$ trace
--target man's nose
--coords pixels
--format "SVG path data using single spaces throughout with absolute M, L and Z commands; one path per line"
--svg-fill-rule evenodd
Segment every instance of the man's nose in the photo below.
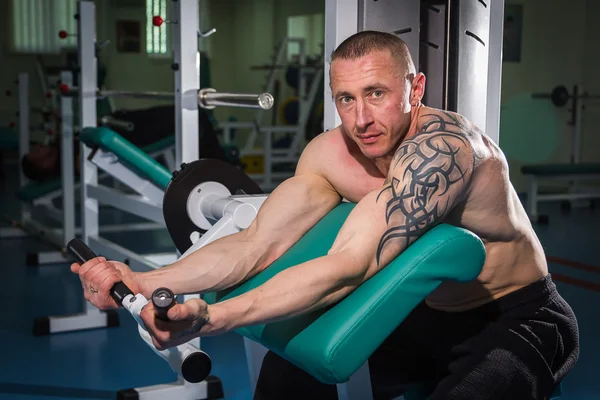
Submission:
M 370 109 L 366 103 L 362 101 L 357 101 L 356 112 L 356 122 L 357 128 L 361 131 L 366 131 L 373 122 L 373 116 Z

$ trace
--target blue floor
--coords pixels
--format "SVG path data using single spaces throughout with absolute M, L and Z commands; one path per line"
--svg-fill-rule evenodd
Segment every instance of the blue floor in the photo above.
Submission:
M 0 321 L 0 400 L 114 398 L 117 390 L 174 382 L 175 375 L 163 360 L 156 356 L 139 337 L 136 324 L 127 313 L 119 310 L 121 325 L 117 328 L 35 337 L 31 333 L 33 319 L 38 316 L 58 315 L 80 312 L 83 308 L 81 287 L 78 279 L 70 272 L 68 264 L 33 267 L 25 266 L 26 253 L 52 249 L 33 237 L 0 241 L 0 267 L 3 283 L 0 293 L 5 315 Z M 558 280 L 557 287 L 576 312 L 580 326 L 581 352 L 579 363 L 563 382 L 561 400 L 585 400 L 600 399 L 599 361 L 600 357 L 600 319 L 597 309 L 600 302 L 600 292 L 576 284 Z M 543 206 L 541 210 L 550 214 L 550 225 L 535 227 L 549 256 L 558 257 L 593 265 L 600 265 L 594 250 L 595 238 L 600 237 L 600 212 L 587 209 L 574 210 L 569 214 L 563 214 L 558 206 Z M 226 399 L 252 399 L 245 367 L 243 340 L 234 333 L 216 337 L 204 338 L 202 346 L 213 359 L 213 374 L 222 379 Z M 169 248 L 168 235 L 159 233 L 115 236 L 119 240 L 125 240 L 134 248 L 152 250 L 158 247 Z M 552 273 L 600 285 L 600 274 L 553 263 L 549 266 Z M 10 180 L 4 187 L 0 199 L 1 214 L 16 212 L 15 201 L 8 200 L 14 191 Z

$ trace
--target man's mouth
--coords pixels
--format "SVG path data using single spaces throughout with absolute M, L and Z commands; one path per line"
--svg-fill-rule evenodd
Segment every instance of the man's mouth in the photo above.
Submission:
M 366 144 L 374 143 L 381 134 L 382 133 L 379 133 L 375 134 L 369 134 L 359 135 L 358 137 L 361 141 L 362 142 Z

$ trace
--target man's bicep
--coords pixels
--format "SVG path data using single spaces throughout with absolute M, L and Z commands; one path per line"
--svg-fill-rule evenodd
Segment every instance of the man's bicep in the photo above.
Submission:
M 426 232 L 446 218 L 455 205 L 462 199 L 469 184 L 474 164 L 474 154 L 468 141 L 463 135 L 447 132 L 425 132 L 418 135 L 402 144 L 398 150 L 390 167 L 389 175 L 377 198 L 377 203 L 383 205 L 386 224 L 386 229 L 379 240 L 377 252 L 377 264 L 386 264 Z

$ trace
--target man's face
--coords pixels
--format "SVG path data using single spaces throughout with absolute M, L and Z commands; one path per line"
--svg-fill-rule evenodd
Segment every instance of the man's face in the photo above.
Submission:
M 331 88 L 336 107 L 341 119 L 344 132 L 358 145 L 364 155 L 371 159 L 382 157 L 394 152 L 398 144 L 406 134 L 410 124 L 410 81 L 406 79 L 405 73 L 389 51 L 377 51 L 368 54 L 358 59 L 349 60 L 337 59 L 332 63 L 330 71 Z

